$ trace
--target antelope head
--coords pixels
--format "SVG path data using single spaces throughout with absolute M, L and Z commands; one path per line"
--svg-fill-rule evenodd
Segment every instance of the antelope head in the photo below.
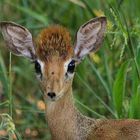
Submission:
M 12 22 L 0 22 L 0 28 L 5 41 L 9 50 L 16 55 L 26 57 L 33 61 L 35 65 L 36 74 L 42 88 L 44 92 L 45 99 L 52 101 L 56 101 L 60 99 L 67 94 L 69 89 L 71 88 L 75 70 L 75 67 L 80 63 L 83 58 L 91 52 L 96 52 L 100 48 L 103 38 L 106 26 L 106 17 L 100 17 L 91 20 L 81 26 L 78 31 L 76 35 L 75 42 L 72 48 L 71 39 L 69 33 L 64 27 L 58 26 L 51 26 L 47 28 L 42 30 L 38 36 L 35 42 L 33 41 L 31 33 L 24 27 L 19 25 Z

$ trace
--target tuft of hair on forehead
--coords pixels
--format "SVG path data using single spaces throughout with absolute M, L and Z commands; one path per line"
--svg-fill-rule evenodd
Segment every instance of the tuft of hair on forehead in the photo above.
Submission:
M 71 46 L 71 38 L 69 33 L 66 28 L 63 27 L 58 25 L 54 25 L 47 28 L 43 29 L 37 38 L 37 46 L 36 51 L 39 58 L 44 61 L 52 57 L 53 56 L 57 56 L 62 58 L 65 59 L 69 58 L 73 54 L 73 50 Z

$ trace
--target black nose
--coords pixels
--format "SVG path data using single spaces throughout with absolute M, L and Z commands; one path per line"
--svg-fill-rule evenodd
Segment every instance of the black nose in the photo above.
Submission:
M 48 92 L 48 96 L 51 98 L 53 98 L 57 95 L 53 92 Z

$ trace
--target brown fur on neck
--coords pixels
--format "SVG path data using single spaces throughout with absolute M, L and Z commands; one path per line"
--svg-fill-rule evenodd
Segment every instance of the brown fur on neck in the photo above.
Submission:
M 43 30 L 42 30 L 37 39 L 37 53 L 39 57 L 41 60 L 45 60 L 49 58 L 50 57 L 55 55 L 64 59 L 67 59 L 71 54 L 72 56 L 73 50 L 71 46 L 71 38 L 69 33 L 66 28 L 65 28 L 61 26 L 55 25 L 56 26 L 51 26 Z
M 69 88 L 66 95 L 65 93 L 63 97 L 63 98 L 55 102 L 48 102 L 46 106 L 47 106 L 46 113 L 46 119 L 47 119 L 50 130 L 51 130 L 52 140 L 86 140 L 86 139 L 88 136 L 89 130 L 95 122 L 87 117 L 84 116 L 75 108 L 74 103 L 72 92 L 72 88 Z

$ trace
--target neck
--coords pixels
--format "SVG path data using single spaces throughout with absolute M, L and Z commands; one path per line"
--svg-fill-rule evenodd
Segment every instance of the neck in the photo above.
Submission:
M 74 104 L 72 93 L 72 89 L 70 89 L 69 88 L 68 93 L 64 94 L 64 97 L 55 102 L 49 102 L 47 103 L 46 116 L 48 122 L 49 128 L 50 128 L 53 140 L 72 139 L 80 140 L 85 139 L 85 138 L 87 134 L 85 127 L 89 127 L 93 123 L 93 119 L 92 121 L 88 118 L 79 113 L 75 107 Z M 84 128 L 82 131 L 81 128 Z M 83 125 L 84 127 L 81 126 Z M 82 136 L 81 134 L 82 132 Z M 83 137 L 80 137 L 81 136 Z

